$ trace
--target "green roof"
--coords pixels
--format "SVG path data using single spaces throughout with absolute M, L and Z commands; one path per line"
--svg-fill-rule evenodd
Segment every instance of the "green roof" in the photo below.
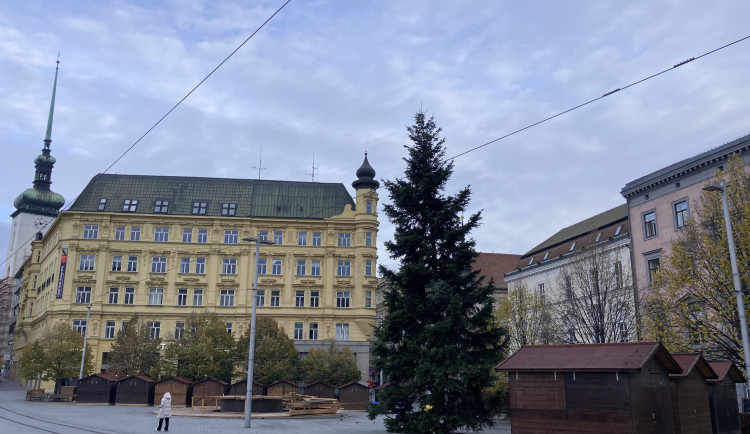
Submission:
M 628 208 L 627 203 L 619 206 L 565 228 L 561 230 L 540 244 L 528 251 L 523 257 L 526 257 L 556 245 L 562 243 L 590 232 L 610 225 L 618 221 L 628 219 Z
M 235 204 L 235 217 L 297 218 L 321 219 L 340 214 L 347 203 L 354 208 L 354 203 L 344 184 L 265 180 L 164 176 L 97 174 L 89 183 L 70 208 L 71 211 L 123 212 L 124 200 L 137 200 L 137 208 L 131 214 L 154 214 L 155 201 L 169 201 L 166 215 L 193 215 L 193 203 L 205 201 L 207 205 L 205 216 L 222 216 L 222 204 Z M 103 210 L 98 210 L 102 199 L 107 199 Z

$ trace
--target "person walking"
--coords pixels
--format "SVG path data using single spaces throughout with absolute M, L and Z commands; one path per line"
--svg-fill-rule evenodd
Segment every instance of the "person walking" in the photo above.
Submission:
M 158 426 L 156 429 L 157 431 L 161 431 L 162 425 L 164 422 L 164 432 L 168 431 L 169 425 L 169 419 L 171 416 L 171 396 L 169 392 L 165 392 L 161 400 L 160 409 L 158 414 L 159 420 Z

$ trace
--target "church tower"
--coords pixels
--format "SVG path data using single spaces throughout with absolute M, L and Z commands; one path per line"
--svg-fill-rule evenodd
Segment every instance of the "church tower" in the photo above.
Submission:
M 35 175 L 32 188 L 27 189 L 15 199 L 14 204 L 16 211 L 11 215 L 12 219 L 11 231 L 5 268 L 5 277 L 13 277 L 23 264 L 25 260 L 31 253 L 30 241 L 42 237 L 65 203 L 63 196 L 50 190 L 52 170 L 56 160 L 51 154 L 50 147 L 57 79 L 59 68 L 59 61 L 58 59 L 55 75 L 46 133 L 41 154 L 34 159 L 35 169 Z

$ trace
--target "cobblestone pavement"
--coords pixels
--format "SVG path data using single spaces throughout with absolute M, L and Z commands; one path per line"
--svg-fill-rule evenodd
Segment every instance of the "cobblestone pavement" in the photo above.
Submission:
M 34 402 L 25 401 L 25 387 L 2 378 L 0 382 L 0 433 L 16 434 L 37 433 L 105 433 L 120 434 L 154 432 L 158 421 L 153 407 L 131 406 L 87 405 L 83 404 Z M 288 433 L 333 434 L 338 433 L 381 434 L 386 432 L 381 417 L 372 422 L 366 417 L 366 413 L 355 411 L 334 416 L 252 418 L 252 429 L 245 429 L 242 417 L 206 417 L 182 416 L 186 411 L 177 409 L 170 421 L 170 432 L 181 433 L 261 433 L 265 434 Z M 511 433 L 508 422 L 503 422 L 484 433 Z

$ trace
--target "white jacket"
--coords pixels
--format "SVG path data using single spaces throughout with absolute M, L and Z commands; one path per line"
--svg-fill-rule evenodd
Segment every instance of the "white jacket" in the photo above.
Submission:
M 163 396 L 161 400 L 160 408 L 158 416 L 160 418 L 166 418 L 171 417 L 171 396 L 169 392 L 166 392 Z

